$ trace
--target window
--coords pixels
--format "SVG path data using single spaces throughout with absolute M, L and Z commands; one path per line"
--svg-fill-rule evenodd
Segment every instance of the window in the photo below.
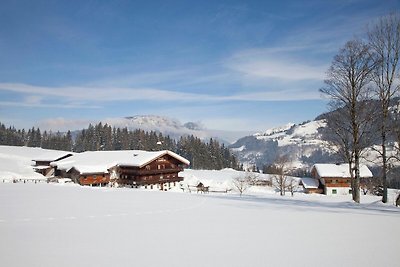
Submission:
M 150 165 L 148 165 L 144 168 L 146 168 L 146 170 L 150 170 Z
M 337 189 L 332 189 L 332 194 L 337 194 Z
M 157 165 L 159 171 L 161 168 L 161 166 L 159 165 Z
M 352 194 L 352 189 L 349 189 L 349 194 Z

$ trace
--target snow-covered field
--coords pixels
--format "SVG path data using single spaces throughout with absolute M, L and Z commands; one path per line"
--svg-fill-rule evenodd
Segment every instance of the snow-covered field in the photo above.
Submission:
M 0 266 L 208 266 L 399 266 L 400 209 L 393 205 L 395 190 L 391 191 L 388 204 L 382 204 L 379 197 L 363 196 L 359 205 L 352 202 L 349 196 L 306 195 L 297 191 L 293 198 L 289 195 L 282 197 L 269 187 L 250 187 L 241 198 L 237 192 L 201 194 L 184 192 L 178 186 L 168 192 L 141 189 L 84 187 L 75 184 L 19 183 L 2 183 L 2 176 L 7 179 L 37 177 L 30 165 L 31 159 L 50 152 L 39 149 L 0 146 Z M 232 188 L 232 179 L 247 174 L 229 169 L 219 171 L 187 170 L 179 174 L 185 178 L 183 184 L 184 188 L 201 182 L 211 190 L 220 191 Z M 268 175 L 260 175 L 258 179 L 269 179 Z
M 348 197 L 333 197 L 297 194 L 293 197 L 281 197 L 275 194 L 239 196 L 235 194 L 196 194 L 117 188 L 95 188 L 72 185 L 20 183 L 0 183 L 0 257 L 2 266 L 321 266 L 399 266 L 400 209 L 393 206 L 380 204 L 377 197 L 365 197 L 361 205 L 352 204 Z

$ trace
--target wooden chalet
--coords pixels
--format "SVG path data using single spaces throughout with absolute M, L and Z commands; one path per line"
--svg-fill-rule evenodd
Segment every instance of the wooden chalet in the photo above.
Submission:
M 153 188 L 155 186 L 162 190 L 167 189 L 174 185 L 178 182 L 184 179 L 178 175 L 180 171 L 183 171 L 183 167 L 191 164 L 188 160 L 168 150 L 151 152 L 147 151 L 133 150 L 125 151 L 105 151 L 87 152 L 79 153 L 70 158 L 51 164 L 56 170 L 56 176 L 67 177 L 82 185 L 103 186 L 110 183 L 115 186 L 124 186 L 137 187 L 141 186 Z
M 315 164 L 311 170 L 311 176 L 322 184 L 323 193 L 327 195 L 344 195 L 351 194 L 351 177 L 349 168 L 349 164 Z M 360 174 L 361 178 L 372 178 L 373 176 L 371 172 L 366 165 L 360 165 Z
M 183 166 L 189 165 L 189 161 L 170 151 L 165 151 L 147 160 L 148 161 L 143 161 L 142 164 L 137 164 L 121 163 L 114 166 L 109 169 L 112 181 L 120 185 L 139 186 L 150 186 L 151 188 L 156 184 L 162 191 L 167 187 L 175 186 L 176 182 L 180 182 L 184 179 L 177 174 L 183 170 Z

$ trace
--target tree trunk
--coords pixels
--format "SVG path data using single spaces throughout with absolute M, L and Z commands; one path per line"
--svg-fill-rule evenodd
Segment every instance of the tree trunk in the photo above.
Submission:
M 359 155 L 356 154 L 355 157 L 354 177 L 354 188 L 352 192 L 353 192 L 353 201 L 360 203 L 360 170 Z
M 383 203 L 387 203 L 388 199 L 387 198 L 387 164 L 386 145 L 386 136 L 385 121 L 385 117 L 384 120 L 382 128 L 382 178 L 383 192 L 382 201 Z

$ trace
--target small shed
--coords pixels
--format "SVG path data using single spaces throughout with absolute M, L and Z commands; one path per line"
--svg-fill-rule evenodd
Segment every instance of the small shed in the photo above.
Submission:
M 321 186 L 321 184 L 318 179 L 316 179 L 308 177 L 302 177 L 300 183 L 303 187 L 304 193 L 308 193 L 306 194 L 312 193 L 316 193 L 320 194 L 323 193 L 323 189 Z

